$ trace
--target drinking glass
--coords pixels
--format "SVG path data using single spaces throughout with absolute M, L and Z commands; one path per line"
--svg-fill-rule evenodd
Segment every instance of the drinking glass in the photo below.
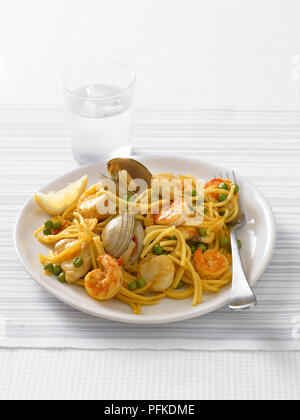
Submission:
M 131 128 L 135 81 L 135 74 L 133 70 L 124 64 L 108 60 L 97 60 L 80 63 L 66 70 L 62 78 L 64 98 L 71 136 L 71 142 L 73 155 L 76 161 L 81 165 L 115 156 L 129 156 L 132 150 L 131 141 Z

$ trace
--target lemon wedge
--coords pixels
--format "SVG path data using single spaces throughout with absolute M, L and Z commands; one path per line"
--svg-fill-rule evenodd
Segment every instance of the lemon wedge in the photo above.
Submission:
M 79 199 L 82 194 L 86 189 L 88 181 L 88 176 L 86 175 L 74 183 L 70 183 L 66 188 L 56 192 L 51 192 L 47 194 L 39 193 L 35 194 L 34 199 L 37 204 L 45 211 L 50 215 L 55 216 L 62 214 L 66 209 L 76 203 Z

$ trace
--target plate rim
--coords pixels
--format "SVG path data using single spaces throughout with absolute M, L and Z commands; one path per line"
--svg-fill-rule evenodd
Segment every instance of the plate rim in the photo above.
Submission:
M 203 316 L 213 312 L 229 304 L 229 298 L 221 303 L 212 304 L 210 311 L 204 310 L 201 311 L 201 305 L 196 307 L 192 307 L 189 313 L 182 313 L 161 315 L 161 319 L 149 319 L 145 316 L 141 315 L 125 314 L 123 319 L 119 314 L 100 314 L 88 309 L 84 304 L 79 303 L 77 304 L 64 297 L 61 293 L 53 289 L 43 282 L 42 277 L 32 269 L 22 256 L 22 251 L 17 239 L 20 224 L 22 220 L 22 216 L 27 207 L 34 202 L 33 197 L 30 197 L 23 205 L 19 212 L 15 223 L 13 236 L 15 249 L 19 260 L 25 270 L 34 280 L 38 284 L 51 295 L 68 306 L 76 310 L 94 317 L 127 324 L 142 325 L 154 325 L 174 323 Z M 268 200 L 265 196 L 248 178 L 241 176 L 237 172 L 239 177 L 251 185 L 260 198 L 264 203 L 264 208 L 268 210 L 268 214 L 271 225 L 270 231 L 271 235 L 270 247 L 261 270 L 257 274 L 252 285 L 256 284 L 266 269 L 269 265 L 273 255 L 276 242 L 277 233 L 276 228 L 276 220 L 274 212 Z M 217 167 L 219 171 L 228 171 L 228 168 L 213 164 L 207 161 L 193 157 L 183 156 L 145 155 L 133 155 L 129 158 L 138 159 L 155 159 L 159 160 L 168 158 L 170 160 L 188 160 L 199 164 L 203 163 L 206 166 Z M 99 164 L 103 164 L 106 160 L 94 162 L 73 169 L 54 179 L 36 192 L 46 192 L 51 189 L 52 184 L 59 182 L 78 171 L 82 171 L 86 168 Z

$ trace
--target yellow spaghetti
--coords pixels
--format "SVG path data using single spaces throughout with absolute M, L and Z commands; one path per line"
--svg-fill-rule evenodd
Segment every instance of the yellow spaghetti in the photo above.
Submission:
M 44 226 L 38 228 L 34 234 L 38 241 L 48 246 L 50 250 L 48 256 L 38 255 L 46 274 L 53 274 L 60 281 L 83 287 L 91 297 L 99 301 L 103 301 L 115 298 L 129 306 L 136 315 L 140 314 L 143 306 L 157 305 L 163 299 L 191 299 L 194 306 L 201 304 L 204 293 L 217 293 L 232 280 L 229 224 L 235 219 L 239 212 L 238 199 L 238 186 L 228 180 L 214 179 L 204 185 L 204 194 L 201 198 L 197 192 L 199 181 L 191 175 L 177 177 L 172 174 L 165 173 L 153 176 L 153 180 L 162 180 L 173 181 L 180 191 L 186 180 L 190 181 L 192 186 L 192 204 L 201 201 L 201 221 L 188 223 L 189 219 L 178 211 L 178 203 L 182 206 L 183 198 L 178 201 L 174 196 L 167 207 L 165 200 L 161 195 L 156 196 L 155 204 L 148 198 L 152 194 L 151 187 L 142 192 L 135 201 L 114 192 L 107 191 L 100 182 L 85 191 L 77 202 L 70 206 L 60 215 L 46 221 Z M 120 214 L 120 206 L 127 206 L 130 212 L 134 211 L 135 222 L 132 235 L 122 253 L 117 257 L 108 251 L 110 243 L 106 244 L 109 228 L 114 227 Z M 99 201 L 106 202 L 114 198 L 118 214 L 101 214 L 98 207 Z M 122 246 L 122 241 L 120 237 L 115 246 Z M 150 212 L 156 208 L 155 215 Z

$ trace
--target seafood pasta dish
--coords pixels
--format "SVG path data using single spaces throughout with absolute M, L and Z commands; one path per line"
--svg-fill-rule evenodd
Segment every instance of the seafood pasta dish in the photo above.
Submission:
M 191 299 L 193 306 L 201 304 L 204 293 L 217 293 L 232 280 L 231 263 L 230 224 L 239 214 L 238 197 L 240 188 L 230 180 L 218 178 L 203 182 L 191 174 L 177 175 L 169 173 L 153 174 L 140 163 L 132 159 L 116 158 L 107 163 L 109 176 L 99 174 L 99 182 L 89 187 L 87 176 L 69 185 L 63 190 L 46 194 L 38 193 L 34 197 L 37 204 L 46 212 L 45 223 L 34 232 L 36 239 L 50 248 L 48 254 L 38 256 L 46 274 L 61 282 L 82 287 L 91 298 L 101 302 L 116 299 L 129 306 L 135 315 L 141 314 L 143 306 L 156 305 L 163 299 Z

